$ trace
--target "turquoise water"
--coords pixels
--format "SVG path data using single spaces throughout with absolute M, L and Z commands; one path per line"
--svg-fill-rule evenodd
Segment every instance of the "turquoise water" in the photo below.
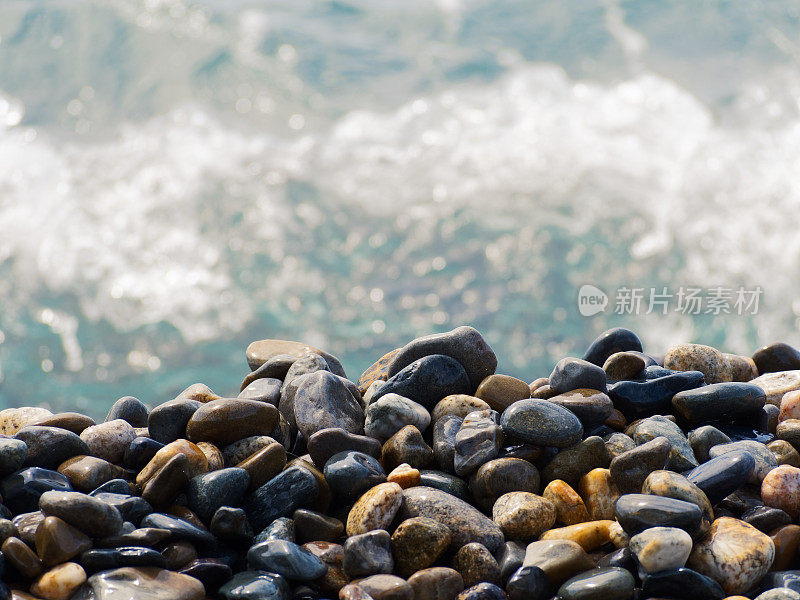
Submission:
M 322 346 L 340 357 L 352 378 L 383 353 L 415 336 L 468 323 L 480 329 L 498 353 L 503 371 L 529 379 L 547 374 L 558 357 L 580 353 L 597 333 L 614 324 L 635 328 L 653 353 L 676 341 L 695 340 L 749 355 L 758 344 L 781 340 L 800 345 L 800 5 L 795 2 L 538 2 L 445 0 L 392 2 L 86 1 L 2 1 L 0 11 L 0 407 L 27 404 L 83 410 L 100 417 L 117 397 L 131 393 L 152 404 L 169 399 L 188 384 L 202 380 L 220 394 L 233 394 L 245 372 L 244 348 L 253 338 L 284 337 Z M 610 294 L 619 287 L 762 287 L 758 314 L 616 314 L 610 309 L 588 318 L 578 312 L 577 292 L 586 283 Z

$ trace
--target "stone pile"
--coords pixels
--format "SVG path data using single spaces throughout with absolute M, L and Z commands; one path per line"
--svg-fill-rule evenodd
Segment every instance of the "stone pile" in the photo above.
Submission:
M 420 338 L 383 356 L 353 383 L 335 356 L 297 342 L 267 339 L 250 344 L 246 354 L 250 369 L 236 398 L 220 397 L 202 383 L 151 409 L 133 396 L 119 399 L 101 424 L 80 413 L 53 413 L 37 406 L 0 410 L 0 598 L 59 600 L 320 600 L 622 600 L 646 598 L 800 600 L 800 352 L 785 344 L 772 344 L 748 357 L 722 353 L 708 346 L 681 343 L 660 356 L 644 352 L 638 336 L 622 327 L 604 332 L 580 358 L 562 358 L 549 375 L 529 383 L 497 372 L 497 357 L 476 329 L 462 326 L 450 332 Z

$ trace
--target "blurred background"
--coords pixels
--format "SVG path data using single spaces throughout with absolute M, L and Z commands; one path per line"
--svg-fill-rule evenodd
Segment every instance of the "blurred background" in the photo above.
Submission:
M 243 350 L 251 340 L 272 337 L 302 340 L 338 355 L 352 379 L 383 353 L 417 336 L 471 323 L 481 331 L 499 355 L 500 371 L 530 380 L 548 373 L 560 356 L 581 355 L 590 341 L 610 325 L 634 328 L 653 354 L 678 341 L 696 341 L 744 355 L 773 340 L 800 345 L 800 6 L 795 0 L 721 2 L 446 0 L 360 1 L 3 0 L 0 4 L 0 407 L 36 404 L 102 416 L 114 400 L 128 393 L 156 405 L 198 380 L 223 395 L 234 393 L 247 369 Z M 577 311 L 578 289 L 588 283 L 608 292 L 626 286 L 762 287 L 758 314 L 615 314 L 611 308 L 589 318 Z

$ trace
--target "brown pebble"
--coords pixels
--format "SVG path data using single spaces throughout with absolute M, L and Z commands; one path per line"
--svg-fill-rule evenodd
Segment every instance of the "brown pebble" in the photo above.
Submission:
M 86 581 L 87 577 L 84 570 L 80 565 L 73 562 L 68 562 L 59 565 L 44 573 L 31 585 L 30 591 L 44 600 L 66 600 L 71 597 L 76 590 Z
M 456 596 L 464 589 L 464 582 L 462 577 L 456 570 L 445 567 L 432 567 L 415 572 L 407 581 L 414 593 L 414 600 L 455 600 Z
M 162 552 L 167 562 L 167 568 L 174 571 L 182 568 L 197 559 L 198 556 L 195 547 L 190 543 L 186 541 L 176 541 L 168 544 Z
M 475 392 L 475 396 L 480 399 L 485 401 L 494 410 L 501 413 L 512 404 L 519 400 L 530 398 L 531 394 L 529 384 L 519 379 L 507 375 L 499 374 L 493 374 L 485 378 L 480 384 Z
M 208 462 L 206 456 L 199 447 L 193 443 L 183 439 L 180 439 L 168 444 L 159 450 L 137 476 L 136 481 L 137 485 L 144 486 L 148 480 L 152 477 L 174 456 L 181 453 L 185 455 L 189 461 L 189 469 L 188 474 L 190 479 L 200 474 L 207 472 L 208 468 Z
M 286 466 L 286 451 L 280 443 L 274 442 L 262 448 L 235 466 L 246 470 L 250 476 L 250 491 L 254 490 L 261 486 L 279 473 Z
M 470 587 L 483 581 L 500 585 L 500 569 L 496 560 L 486 547 L 479 543 L 473 542 L 461 547 L 456 553 L 453 559 L 453 568 L 462 576 L 465 587 Z
M 364 493 L 354 505 L 349 512 L 346 525 L 347 536 L 362 534 L 377 529 L 384 529 L 388 530 L 403 501 L 402 489 L 397 483 L 381 483 Z
M 37 578 L 42 571 L 42 563 L 34 551 L 19 538 L 15 537 L 9 537 L 5 541 L 0 549 L 9 563 L 15 567 L 23 576 L 29 579 Z
M 775 557 L 772 565 L 769 571 L 781 571 L 789 569 L 795 562 L 800 544 L 800 526 L 794 524 L 790 524 L 781 527 L 771 532 L 770 535 L 775 547 Z
M 590 519 L 587 508 L 579 494 L 568 484 L 562 480 L 557 479 L 550 482 L 542 493 L 543 497 L 551 502 L 555 508 L 556 514 L 556 522 L 565 525 L 572 525 L 589 521 Z
M 82 532 L 68 524 L 58 517 L 51 516 L 44 519 L 37 529 L 35 535 L 35 542 L 36 552 L 44 565 L 50 567 L 67 561 L 92 547 L 92 540 Z
M 609 469 L 598 468 L 592 470 L 581 478 L 578 491 L 583 499 L 592 520 L 601 520 L 614 519 L 614 507 L 620 494 L 611 477 Z
M 421 474 L 419 470 L 405 463 L 399 465 L 387 475 L 387 482 L 394 482 L 401 486 L 401 488 L 405 489 L 419 485 L 421 478 Z

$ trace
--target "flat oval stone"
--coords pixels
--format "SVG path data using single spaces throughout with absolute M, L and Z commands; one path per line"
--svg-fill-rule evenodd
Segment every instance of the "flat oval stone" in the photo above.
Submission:
M 423 357 L 436 354 L 442 354 L 456 359 L 464 368 L 469 378 L 471 388 L 469 392 L 476 389 L 484 379 L 495 372 L 497 365 L 497 359 L 495 353 L 477 330 L 468 326 L 462 326 L 445 333 L 430 335 L 416 339 L 402 347 L 392 359 L 386 374 L 391 377 L 410 364 Z
M 609 380 L 628 380 L 635 379 L 641 376 L 644 369 L 648 366 L 643 354 L 640 352 L 629 352 L 617 352 L 608 357 L 602 366 Z
M 78 492 L 60 491 L 47 491 L 40 496 L 39 507 L 45 515 L 58 517 L 92 537 L 103 537 L 117 534 L 122 528 L 122 516 L 117 508 L 99 499 Z
M 55 427 L 33 426 L 29 425 L 22 428 L 15 434 L 14 438 L 24 442 L 27 446 L 27 457 L 25 461 L 25 466 L 37 466 L 47 468 L 54 468 L 70 457 L 78 455 L 85 455 L 89 453 L 89 449 L 79 436 L 70 431 Z
M 698 506 L 703 514 L 702 530 L 706 532 L 714 518 L 714 514 L 711 503 L 705 493 L 697 486 L 682 475 L 666 470 L 658 470 L 652 472 L 645 480 L 641 490 L 642 494 L 649 494 L 681 500 L 692 503 Z
M 519 379 L 507 375 L 499 374 L 493 374 L 484 379 L 478 387 L 475 393 L 475 397 L 485 401 L 491 409 L 495 410 L 501 413 L 509 406 L 515 402 L 522 399 L 531 398 L 530 389 L 527 383 Z
M 630 549 L 636 557 L 639 563 L 648 573 L 652 573 L 667 570 L 679 569 L 685 565 L 693 546 L 692 538 L 684 530 L 670 527 L 653 527 L 631 537 L 630 542 Z
M 135 598 L 139 600 L 203 600 L 205 593 L 202 583 L 193 577 L 154 567 L 125 567 L 98 573 L 88 578 L 87 583 L 95 600 L 119 600 L 123 598 Z
M 610 461 L 612 460 L 617 456 L 637 446 L 631 437 L 623 433 L 613 433 L 605 438 L 605 442 Z
M 635 352 L 642 352 L 642 343 L 633 331 L 620 327 L 607 330 L 598 336 L 591 344 L 583 356 L 583 360 L 590 362 L 598 366 L 602 366 L 609 357 L 615 353 L 632 351 Z
M 483 544 L 492 552 L 496 551 L 502 544 L 504 540 L 502 532 L 498 526 L 472 506 L 456 497 L 436 489 L 424 486 L 419 486 L 402 491 L 403 501 L 400 512 L 402 519 L 420 516 L 434 519 L 444 524 L 450 529 L 452 538 L 451 549 L 456 550 L 467 543 L 476 542 Z
M 566 580 L 576 574 L 594 568 L 592 561 L 580 545 L 573 541 L 567 540 L 546 540 L 529 543 L 525 551 L 525 555 L 522 567 L 538 567 L 545 573 L 553 586 L 558 586 Z
M 725 359 L 717 349 L 709 346 L 698 344 L 685 343 L 673 346 L 668 349 L 664 358 L 664 368 L 679 371 L 699 371 L 703 373 L 706 383 L 710 384 L 719 383 L 725 381 L 729 375 Z
M 768 472 L 777 466 L 777 461 L 765 444 L 751 440 L 742 440 L 726 444 L 715 446 L 710 449 L 709 454 L 712 459 L 734 451 L 743 451 L 748 453 L 755 459 L 755 467 L 751 474 L 749 481 L 755 484 L 760 484 Z
M 195 400 L 177 398 L 159 405 L 150 412 L 148 419 L 148 429 L 151 438 L 163 444 L 167 444 L 185 436 L 186 426 L 192 415 L 203 405 Z
M 282 384 L 282 380 L 280 379 L 266 377 L 256 379 L 241 390 L 237 397 L 238 398 L 254 400 L 267 403 L 277 407 L 279 403 L 280 399 Z
M 95 540 L 95 547 L 114 547 L 139 546 L 153 548 L 159 545 L 169 539 L 171 534 L 168 530 L 148 527 L 136 529 L 129 533 L 124 533 L 116 536 L 112 536 Z
M 702 531 L 702 513 L 699 507 L 695 504 L 671 498 L 641 494 L 628 494 L 620 497 L 615 506 L 615 515 L 617 520 L 628 534 L 634 535 L 652 527 L 660 526 L 667 527 L 676 527 L 684 530 L 695 539 Z
M 587 361 L 571 357 L 567 357 L 560 360 L 555 366 L 548 379 L 550 388 L 557 394 L 561 394 L 578 389 L 590 389 L 605 392 L 606 388 L 606 375 L 601 367 Z
M 583 428 L 577 417 L 571 412 L 546 400 L 532 399 L 517 401 L 503 413 L 501 419 L 501 426 L 506 435 L 523 442 L 543 446 L 566 447 L 572 446 L 580 441 L 583 433 Z
M 723 517 L 714 521 L 708 534 L 701 540 L 696 543 L 688 561 L 688 567 L 717 581 L 728 595 L 744 594 L 765 575 L 771 566 L 775 555 L 774 543 L 769 537 L 748 524 L 733 518 Z
M 800 526 L 793 524 L 789 524 L 778 528 L 770 533 L 770 536 L 773 541 L 775 548 L 775 557 L 771 569 L 774 571 L 780 571 L 790 568 L 794 563 L 800 543 Z
M 7 436 L 14 436 L 22 427 L 33 424 L 39 420 L 53 415 L 52 411 L 39 407 L 21 407 L 17 408 L 8 408 L 0 411 L 0 434 Z
M 231 467 L 196 476 L 190 480 L 187 492 L 189 506 L 201 519 L 208 520 L 220 506 L 237 506 L 240 502 L 249 488 L 250 480 L 248 473 L 244 469 Z
M 431 421 L 430 414 L 422 405 L 410 399 L 394 393 L 389 393 L 373 401 L 366 409 L 364 426 L 363 430 L 368 436 L 384 442 L 395 434 L 406 425 L 413 425 L 421 431 L 425 431 Z
M 463 578 L 456 570 L 445 567 L 432 567 L 419 570 L 408 578 L 408 583 L 412 588 L 415 600 L 453 600 L 464 588 Z
M 779 406 L 782 398 L 786 393 L 800 389 L 800 370 L 793 370 L 771 373 L 767 373 L 753 379 L 749 383 L 756 385 L 762 389 L 765 393 L 767 403 Z
M 721 600 L 725 597 L 725 593 L 721 586 L 714 580 L 693 570 L 686 568 L 672 569 L 646 575 L 642 580 L 642 590 L 646 596 L 651 598 L 662 597 L 676 598 L 682 600 Z
M 74 412 L 66 412 L 45 416 L 30 423 L 32 425 L 41 426 L 56 427 L 68 430 L 78 435 L 85 429 L 96 424 L 93 418 Z
M 343 534 L 345 530 L 344 524 L 338 519 L 307 509 L 298 509 L 293 514 L 293 520 L 295 524 L 296 536 L 300 542 L 333 541 L 338 540 Z
M 402 489 L 397 483 L 382 483 L 375 486 L 362 495 L 349 512 L 346 525 L 347 536 L 351 536 L 367 532 L 376 529 L 383 529 L 388 530 L 403 501 Z
M 549 500 L 528 492 L 509 492 L 499 497 L 493 507 L 492 513 L 494 522 L 500 527 L 506 539 L 521 540 L 533 540 L 545 531 L 553 527 L 555 520 L 555 507 Z
M 213 536 L 207 531 L 185 520 L 169 515 L 161 513 L 152 513 L 142 520 L 142 527 L 148 527 L 166 530 L 170 532 L 172 538 L 178 540 L 185 540 L 189 542 L 203 546 L 214 546 L 216 542 Z
M 732 419 L 753 414 L 763 407 L 766 399 L 763 390 L 756 385 L 746 383 L 728 382 L 709 385 L 675 394 L 672 399 L 673 409 L 687 421 L 694 423 L 711 420 Z
M 21 468 L 25 461 L 27 456 L 27 444 L 22 440 L 11 438 L 0 438 L 0 477 L 4 477 L 13 473 Z
M 185 454 L 179 453 L 169 459 L 164 466 L 155 473 L 147 482 L 142 491 L 142 497 L 153 506 L 160 508 L 171 504 L 181 489 L 185 487 L 188 481 L 189 462 Z
M 250 400 L 232 399 L 220 399 L 203 404 L 197 411 L 193 413 L 186 426 L 186 435 L 191 442 L 208 441 L 220 444 L 229 444 L 243 438 L 254 435 L 269 435 L 278 423 L 278 411 L 274 406 L 264 403 Z
M 608 386 L 608 394 L 616 408 L 629 420 L 666 412 L 671 409 L 671 400 L 674 395 L 682 391 L 697 388 L 704 384 L 704 378 L 703 373 L 697 371 L 675 372 L 667 371 L 663 375 L 643 381 L 620 381 Z
M 249 367 L 254 371 L 269 360 L 280 355 L 288 355 L 296 358 L 300 358 L 309 354 L 316 354 L 323 357 L 332 372 L 346 378 L 344 370 L 337 358 L 318 348 L 300 342 L 275 339 L 266 339 L 252 342 L 246 349 L 246 355 Z
M 796 370 L 800 369 L 800 351 L 784 343 L 779 342 L 762 347 L 753 354 L 752 358 L 760 374 L 775 372 L 788 371 Z
M 309 437 L 307 443 L 308 452 L 317 467 L 323 468 L 332 455 L 345 451 L 351 450 L 365 453 L 376 458 L 380 458 L 381 450 L 381 445 L 379 441 L 366 436 L 353 434 L 340 428 L 328 428 L 319 430 Z
M 613 413 L 614 406 L 610 397 L 604 393 L 594 389 L 576 389 L 550 397 L 549 401 L 569 410 L 575 414 L 584 426 L 588 427 L 602 423 Z
M 126 470 L 103 459 L 92 456 L 79 455 L 68 459 L 58 466 L 58 472 L 67 477 L 70 483 L 75 490 L 87 493 L 112 480 L 120 480 L 131 476 Z
M 780 464 L 766 475 L 761 486 L 761 496 L 765 505 L 783 510 L 794 520 L 800 515 L 800 468 Z
M 442 398 L 454 394 L 470 394 L 473 390 L 469 376 L 460 362 L 455 358 L 442 354 L 431 354 L 418 359 L 409 364 L 389 378 L 372 397 L 371 403 L 387 394 L 393 393 L 410 399 L 420 404 L 428 410 L 432 409 Z
M 615 567 L 593 569 L 587 573 L 575 576 L 568 580 L 559 588 L 558 595 L 560 600 L 627 600 L 633 597 L 634 578 L 627 570 Z
M 42 571 L 42 564 L 37 556 L 26 543 L 19 538 L 13 536 L 6 539 L 0 547 L 0 550 L 7 561 L 11 565 L 25 578 L 32 579 L 38 576 Z
M 162 554 L 154 549 L 143 547 L 121 547 L 117 548 L 94 549 L 83 552 L 80 558 L 80 562 L 89 573 L 124 567 L 166 567 L 166 560 Z
M 382 466 L 375 457 L 356 451 L 346 451 L 333 455 L 324 466 L 324 476 L 333 493 L 338 497 L 348 500 L 356 499 L 373 487 L 386 481 L 386 475 Z
M 752 455 L 743 451 L 736 451 L 724 453 L 693 469 L 685 474 L 687 479 L 705 493 L 712 505 L 717 503 L 746 484 L 753 474 L 755 467 L 755 461 Z
M 248 564 L 255 569 L 276 573 L 290 580 L 299 581 L 312 581 L 323 576 L 327 569 L 324 563 L 312 553 L 292 542 L 281 540 L 269 540 L 252 546 L 247 553 Z
M 277 442 L 273 437 L 265 435 L 259 435 L 257 436 L 249 436 L 225 446 L 222 450 L 223 462 L 225 466 L 231 467 L 237 465 L 251 456 L 260 450 Z
M 225 600 L 291 600 L 291 590 L 285 579 L 279 575 L 260 571 L 244 571 L 234 575 L 231 580 L 221 586 L 218 593 Z
M 471 476 L 469 485 L 477 505 L 482 509 L 487 511 L 491 509 L 496 499 L 506 493 L 518 491 L 534 493 L 539 492 L 540 480 L 538 470 L 530 463 L 524 460 L 516 458 L 498 458 L 485 463 Z
M 319 488 L 316 477 L 310 471 L 299 466 L 288 466 L 285 470 L 246 497 L 242 505 L 253 528 L 257 531 L 261 530 L 277 518 L 290 515 L 299 508 L 311 506 L 315 502 L 319 492 Z
M 0 493 L 6 506 L 15 514 L 32 512 L 38 509 L 40 496 L 45 492 L 53 490 L 66 491 L 71 491 L 72 489 L 67 478 L 58 472 L 36 467 L 30 467 L 13 474 L 0 481 Z
M 359 399 L 354 396 L 347 384 L 353 385 L 343 378 L 326 371 L 318 371 L 305 375 L 296 381 L 296 389 L 294 394 L 293 411 L 296 425 L 306 439 L 318 430 L 328 428 L 341 428 L 352 433 L 359 434 L 363 433 L 364 415 Z

